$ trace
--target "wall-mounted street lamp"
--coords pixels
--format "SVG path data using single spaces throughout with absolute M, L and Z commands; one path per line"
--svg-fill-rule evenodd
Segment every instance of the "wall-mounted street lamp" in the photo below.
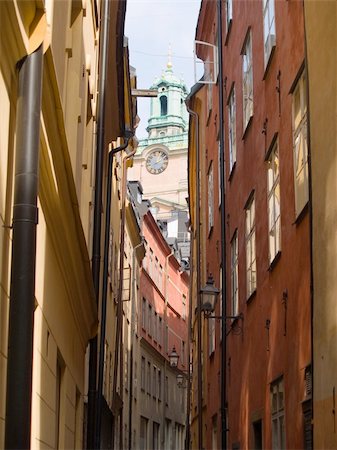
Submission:
M 211 273 L 208 277 L 206 284 L 200 291 L 201 297 L 201 311 L 204 312 L 204 317 L 208 319 L 231 320 L 239 319 L 243 319 L 243 314 L 241 313 L 235 316 L 216 316 L 211 314 L 214 312 L 216 300 L 220 290 L 214 286 L 214 279 Z
M 176 351 L 176 350 L 174 345 L 173 348 L 170 354 L 168 355 L 169 359 L 170 366 L 176 368 L 178 365 L 179 356 Z

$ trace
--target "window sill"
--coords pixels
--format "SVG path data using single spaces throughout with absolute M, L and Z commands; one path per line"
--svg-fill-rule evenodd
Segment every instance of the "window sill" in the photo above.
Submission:
M 249 304 L 251 303 L 256 296 L 257 291 L 256 287 L 252 292 L 247 298 L 246 303 Z
M 245 128 L 242 138 L 242 140 L 245 140 L 247 136 L 248 132 L 251 127 L 251 124 L 253 119 L 253 115 L 251 116 L 250 116 L 249 120 Z
M 281 250 L 279 250 L 272 261 L 271 262 L 268 269 L 269 272 L 272 272 L 275 267 L 280 259 L 281 257 Z
M 297 216 L 293 224 L 293 225 L 295 224 L 296 226 L 300 224 L 306 215 L 309 209 L 309 201 L 307 201 L 307 202 L 303 207 L 299 214 Z
M 275 52 L 276 45 L 275 44 L 272 48 L 270 53 L 268 59 L 265 69 L 263 77 L 263 80 L 265 80 L 269 72 L 269 69 L 271 65 L 272 59 L 273 61 L 273 56 Z

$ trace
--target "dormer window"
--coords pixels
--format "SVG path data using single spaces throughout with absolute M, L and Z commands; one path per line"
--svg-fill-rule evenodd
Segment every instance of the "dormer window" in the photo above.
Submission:
M 167 96 L 164 95 L 160 97 L 161 112 L 161 116 L 166 116 L 167 114 Z

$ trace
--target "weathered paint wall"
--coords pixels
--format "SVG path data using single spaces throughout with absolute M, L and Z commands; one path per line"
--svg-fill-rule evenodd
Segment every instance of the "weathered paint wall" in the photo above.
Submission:
M 337 146 L 336 142 L 337 128 L 336 118 L 337 90 L 336 34 L 337 16 L 336 3 L 327 1 L 319 2 L 304 1 L 307 45 L 309 90 L 312 190 L 313 250 L 313 329 L 314 371 L 314 449 L 332 449 L 337 447 L 336 420 L 334 412 L 337 366 L 337 357 L 336 350 L 337 342 L 336 319 L 337 315 L 336 296 L 337 283 L 336 260 L 337 237 L 336 230 L 337 210 L 336 206 L 337 178 Z

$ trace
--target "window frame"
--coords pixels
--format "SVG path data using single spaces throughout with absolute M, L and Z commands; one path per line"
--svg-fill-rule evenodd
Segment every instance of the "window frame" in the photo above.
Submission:
M 229 173 L 231 174 L 235 166 L 237 154 L 236 149 L 236 104 L 235 87 L 234 83 L 233 83 L 228 99 L 227 108 L 228 106 L 228 134 L 229 156 Z
M 295 206 L 295 215 L 296 219 L 300 216 L 302 212 L 309 200 L 309 175 L 308 152 L 308 133 L 307 110 L 307 100 L 306 83 L 307 83 L 305 71 L 303 69 L 298 79 L 292 92 L 292 118 L 293 140 L 293 154 L 294 176 Z M 296 115 L 295 110 L 295 97 L 298 91 L 300 96 L 300 119 L 298 124 L 296 127 L 295 120 Z M 303 203 L 299 203 L 299 195 L 300 189 L 298 181 L 299 175 L 304 173 L 304 199 Z M 297 161 L 299 158 L 299 153 L 297 156 L 297 148 L 302 144 L 303 148 L 303 154 L 302 163 L 299 171 L 298 168 Z M 300 139 L 299 143 L 297 144 L 298 139 Z
M 277 196 L 274 192 L 278 189 L 280 198 L 280 171 L 279 152 L 277 135 L 275 135 L 270 147 L 270 151 L 268 151 L 268 156 L 266 160 L 268 165 L 267 170 L 267 197 L 268 219 L 268 239 L 269 259 L 269 263 L 271 266 L 273 262 L 281 252 L 281 200 L 279 197 L 279 211 L 278 216 L 275 208 Z M 274 176 L 275 172 L 275 152 L 277 153 L 277 176 Z M 271 213 L 270 207 L 271 199 L 273 204 L 273 212 Z M 271 240 L 275 244 L 273 245 L 274 251 L 271 251 Z M 272 174 L 272 182 L 270 186 L 270 170 Z M 270 164 L 272 164 L 272 168 L 270 169 Z M 273 217 L 273 223 L 270 222 Z
M 211 161 L 209 165 L 209 167 L 207 175 L 207 184 L 208 188 L 207 191 L 208 213 L 208 234 L 210 234 L 214 226 L 214 178 L 213 161 Z
M 271 423 L 272 445 L 272 450 L 285 449 L 286 447 L 286 431 L 285 424 L 286 426 L 285 396 L 284 381 L 283 377 L 278 378 L 278 379 L 271 383 L 270 387 L 271 415 Z M 274 390 L 276 387 L 276 408 L 274 408 Z M 283 392 L 282 401 L 280 404 L 280 392 Z M 274 432 L 274 424 L 276 424 L 276 435 Z M 283 422 L 283 428 L 281 427 Z M 279 388 L 282 387 L 282 390 Z
M 253 295 L 257 288 L 257 272 L 256 249 L 256 210 L 255 193 L 256 192 L 252 191 L 247 202 L 245 209 L 245 235 L 246 257 L 246 295 L 248 299 Z M 255 273 L 255 278 L 254 280 L 253 273 Z
M 264 68 L 267 69 L 270 60 L 276 45 L 276 31 L 275 8 L 275 0 L 262 0 L 263 25 L 263 36 L 264 58 Z M 268 47 L 266 50 L 266 43 L 268 43 Z M 271 19 L 272 12 L 274 14 Z M 268 28 L 268 32 L 266 36 L 266 34 Z M 273 5 L 273 8 L 270 7 Z M 274 31 L 274 33 L 271 32 Z
M 238 271 L 239 260 L 238 255 L 238 230 L 236 229 L 231 240 L 230 244 L 231 254 L 230 252 L 231 262 L 231 310 L 233 316 L 237 316 L 239 312 L 239 294 Z
M 253 60 L 252 35 L 251 28 L 249 28 L 246 35 L 242 49 L 242 87 L 243 103 L 242 101 L 243 109 L 243 126 L 244 134 L 253 116 L 254 110 L 254 91 Z

